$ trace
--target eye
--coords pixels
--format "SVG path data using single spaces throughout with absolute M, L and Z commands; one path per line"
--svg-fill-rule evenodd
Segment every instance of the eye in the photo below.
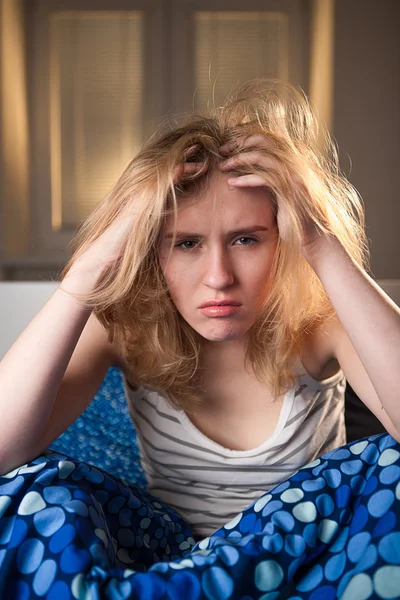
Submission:
M 178 248 L 183 251 L 188 251 L 192 250 L 197 246 L 198 242 L 194 240 L 183 240 L 185 241 L 178 242 L 174 247 Z
M 259 241 L 255 238 L 254 238 L 246 236 L 242 236 L 235 241 L 238 242 L 242 242 L 238 245 L 251 245 L 256 242 Z

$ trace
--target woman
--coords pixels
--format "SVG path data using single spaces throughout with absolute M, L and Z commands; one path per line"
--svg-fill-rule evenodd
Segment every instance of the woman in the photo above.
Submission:
M 4 597 L 70 597 L 217 598 L 394 597 L 400 578 L 396 548 L 399 535 L 398 442 L 400 438 L 400 414 L 397 395 L 400 358 L 400 310 L 366 273 L 367 255 L 363 211 L 356 192 L 339 172 L 335 150 L 327 137 L 324 152 L 319 152 L 317 124 L 305 97 L 287 84 L 257 80 L 243 87 L 210 117 L 195 117 L 149 141 L 132 161 L 111 192 L 83 225 L 58 289 L 0 363 L 0 378 L 6 410 L 1 423 L 2 521 L 2 582 Z M 140 442 L 150 496 L 102 472 L 44 450 L 85 410 L 112 364 L 124 372 L 128 402 Z M 345 443 L 344 398 L 345 378 L 390 434 L 332 451 Z

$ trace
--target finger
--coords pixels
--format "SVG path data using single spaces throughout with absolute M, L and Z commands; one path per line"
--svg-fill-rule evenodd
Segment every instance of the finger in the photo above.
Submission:
M 198 144 L 195 144 L 191 146 L 184 151 L 184 156 L 185 162 L 197 149 L 198 151 L 199 146 Z
M 230 158 L 221 162 L 219 165 L 220 170 L 225 171 L 232 170 L 239 167 L 247 166 L 251 164 L 259 163 L 260 159 L 260 155 L 253 153 L 246 153 L 245 155 L 243 154 Z
M 184 165 L 183 163 L 178 165 L 174 168 L 173 175 L 173 183 L 175 184 L 179 179 L 182 176 Z
M 207 170 L 208 166 L 205 162 L 196 163 L 192 163 L 182 163 L 177 166 L 174 170 L 173 179 L 173 183 L 175 184 L 185 175 L 190 175 L 194 176 L 199 175 L 203 173 Z
M 262 176 L 254 174 L 249 174 L 228 179 L 228 184 L 234 187 L 256 187 L 267 186 L 267 182 Z
M 183 166 L 183 170 L 182 174 L 189 175 L 201 174 L 203 172 L 208 168 L 208 164 L 204 162 L 194 162 L 192 163 L 184 163 Z
M 228 155 L 232 153 L 238 149 L 239 148 L 239 144 L 238 140 L 234 140 L 234 141 L 229 142 L 220 147 L 219 150 L 220 154 L 224 155 Z
M 223 161 L 219 164 L 219 168 L 223 171 L 233 170 L 240 167 L 247 166 L 245 167 L 251 166 L 255 167 L 270 168 L 275 164 L 273 159 L 261 152 L 254 151 L 252 152 L 247 152 L 228 159 Z
M 266 135 L 260 133 L 256 133 L 248 136 L 245 141 L 247 146 L 257 146 L 261 148 L 265 148 L 270 150 L 273 149 L 274 145 L 271 139 Z
M 274 149 L 274 145 L 272 141 L 268 136 L 258 133 L 254 134 L 251 134 L 247 136 L 243 136 L 237 139 L 227 143 L 220 147 L 219 150 L 222 155 L 228 155 L 247 147 L 257 147 L 265 149 L 271 151 Z

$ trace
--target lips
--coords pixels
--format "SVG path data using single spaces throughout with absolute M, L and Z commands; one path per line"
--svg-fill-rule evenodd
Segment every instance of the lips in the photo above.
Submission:
M 215 300 L 210 300 L 205 302 L 201 304 L 199 308 L 205 308 L 215 306 L 240 306 L 241 304 L 242 303 L 232 300 L 227 299 L 219 301 Z

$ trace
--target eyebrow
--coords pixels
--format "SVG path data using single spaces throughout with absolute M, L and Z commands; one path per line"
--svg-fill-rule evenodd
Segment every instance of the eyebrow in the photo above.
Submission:
M 240 234 L 247 234 L 252 233 L 258 231 L 268 231 L 268 227 L 258 225 L 254 225 L 256 226 L 245 227 L 227 232 L 227 237 L 234 236 Z M 176 238 L 191 238 L 202 237 L 202 235 L 198 233 L 179 231 L 175 233 Z M 172 239 L 174 236 L 173 232 L 164 235 L 165 239 Z

